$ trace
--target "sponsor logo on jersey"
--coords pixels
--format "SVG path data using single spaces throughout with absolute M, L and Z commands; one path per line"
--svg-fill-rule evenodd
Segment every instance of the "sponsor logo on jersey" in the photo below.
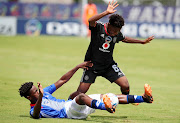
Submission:
M 89 78 L 89 76 L 87 75 L 83 78 L 86 80 L 90 79 Z
M 107 41 L 106 43 L 105 43 L 102 45 L 103 49 L 108 49 L 110 45 Z
M 106 38 L 105 36 L 105 43 L 102 45 L 103 49 L 108 49 L 110 46 L 110 42 L 112 41 L 112 37 L 111 36 L 107 36 Z
M 103 38 L 104 38 L 105 34 L 103 34 L 99 35 Z
M 101 48 L 98 49 L 103 52 L 108 52 L 109 53 L 111 51 Z
M 111 36 L 107 36 L 105 39 L 106 42 L 110 43 L 112 41 L 112 37 Z

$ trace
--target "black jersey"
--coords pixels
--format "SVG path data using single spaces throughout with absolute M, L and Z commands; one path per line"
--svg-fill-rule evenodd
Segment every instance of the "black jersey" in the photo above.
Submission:
M 92 61 L 94 65 L 93 64 L 93 69 L 99 71 L 97 70 L 102 70 L 107 68 L 108 66 L 114 62 L 113 57 L 113 52 L 115 44 L 115 43 L 119 43 L 120 40 L 121 42 L 125 38 L 121 32 L 118 35 L 114 36 L 109 36 L 106 30 L 105 25 L 106 24 L 96 23 L 96 26 L 94 27 L 89 26 L 89 28 L 91 31 L 91 41 L 85 56 L 85 61 Z

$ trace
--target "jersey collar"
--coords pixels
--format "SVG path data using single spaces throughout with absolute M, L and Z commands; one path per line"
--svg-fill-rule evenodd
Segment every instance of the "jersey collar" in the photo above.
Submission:
M 30 104 L 31 107 L 34 107 L 36 105 L 34 104 Z
M 111 35 L 107 32 L 106 24 L 108 23 L 104 24 L 105 33 L 109 36 Z

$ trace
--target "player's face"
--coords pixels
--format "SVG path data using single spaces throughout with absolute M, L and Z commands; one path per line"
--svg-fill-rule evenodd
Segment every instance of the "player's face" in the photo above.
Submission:
M 115 27 L 109 24 L 108 23 L 108 27 L 107 30 L 110 35 L 111 36 L 115 36 L 120 32 L 121 28 Z
M 33 99 L 38 99 L 39 95 L 39 92 L 37 88 L 33 85 L 31 89 L 30 90 L 30 97 Z

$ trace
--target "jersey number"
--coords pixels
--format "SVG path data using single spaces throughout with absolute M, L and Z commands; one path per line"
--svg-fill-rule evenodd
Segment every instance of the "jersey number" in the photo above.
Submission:
M 116 65 L 112 65 L 112 69 L 113 68 L 115 72 L 119 72 L 120 71 L 118 67 Z

